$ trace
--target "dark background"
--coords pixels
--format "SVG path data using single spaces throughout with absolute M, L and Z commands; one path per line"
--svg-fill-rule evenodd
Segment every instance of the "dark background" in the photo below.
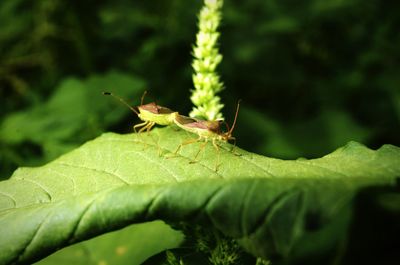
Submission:
M 237 100 L 243 99 L 235 133 L 240 147 L 262 154 L 287 159 L 301 157 L 312 158 L 324 155 L 352 140 L 360 142 L 371 148 L 377 148 L 386 143 L 400 145 L 400 5 L 397 1 L 361 0 L 308 0 L 304 1 L 284 0 L 225 1 L 221 31 L 220 48 L 224 58 L 219 68 L 226 89 L 220 94 L 226 106 L 223 111 L 228 122 L 232 120 Z M 107 131 L 126 133 L 132 131 L 132 125 L 139 121 L 124 106 L 116 104 L 112 99 L 101 96 L 101 91 L 109 89 L 128 99 L 131 104 L 137 105 L 142 91 L 148 89 L 150 96 L 147 100 L 156 99 L 158 103 L 185 114 L 190 111 L 191 67 L 191 50 L 195 40 L 197 17 L 202 1 L 161 0 L 153 1 L 112 1 L 2 0 L 0 4 L 0 148 L 1 178 L 7 178 L 19 166 L 39 166 Z

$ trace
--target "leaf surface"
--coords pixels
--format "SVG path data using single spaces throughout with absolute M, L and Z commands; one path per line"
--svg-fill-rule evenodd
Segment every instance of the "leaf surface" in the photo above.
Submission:
M 33 262 L 61 248 L 128 225 L 160 219 L 172 223 L 185 221 L 206 225 L 211 225 L 226 235 L 238 239 L 244 248 L 255 256 L 268 257 L 288 257 L 299 249 L 299 242 L 311 237 L 316 242 L 320 241 L 333 246 L 345 231 L 348 223 L 350 202 L 358 190 L 368 186 L 385 185 L 393 186 L 400 173 L 400 148 L 386 145 L 375 151 L 357 143 L 351 143 L 319 159 L 280 160 L 257 155 L 237 148 L 231 152 L 232 145 L 222 144 L 219 152 L 209 143 L 199 155 L 197 163 L 192 161 L 200 147 L 200 143 L 183 146 L 178 156 L 173 154 L 179 144 L 194 136 L 170 128 L 154 129 L 151 133 L 122 135 L 107 133 L 42 167 L 18 169 L 9 180 L 0 182 L 0 263 L 5 264 Z M 319 223 L 312 233 L 308 230 L 308 218 L 310 214 L 318 217 Z M 335 237 L 324 240 L 323 232 L 336 225 L 340 228 Z M 307 251 L 319 251 L 315 246 Z M 219 160 L 218 172 L 214 168 Z
M 160 221 L 154 221 L 141 224 L 134 224 L 119 230 L 102 235 L 94 238 L 62 249 L 35 264 L 38 265 L 57 264 L 59 265 L 82 264 L 86 265 L 91 264 L 95 265 L 100 264 L 126 264 L 137 265 L 141 264 L 147 259 L 155 254 L 164 250 L 178 246 L 183 241 L 183 234 L 170 228 L 168 225 Z
M 116 100 L 102 96 L 102 91 L 107 90 L 127 99 L 133 105 L 138 104 L 146 83 L 137 76 L 131 76 L 118 72 L 112 71 L 102 75 L 93 75 L 86 79 L 68 78 L 62 81 L 53 94 L 49 96 L 47 100 L 34 106 L 28 107 L 24 110 L 12 113 L 0 122 L 0 144 L 2 154 L 3 170 L 0 175 L 0 179 L 8 177 L 17 165 L 32 166 L 41 165 L 54 159 L 61 155 L 74 149 L 83 143 L 98 136 L 109 126 L 114 125 L 130 112 L 128 108 L 120 105 Z M 131 114 L 132 124 L 136 117 Z M 127 124 L 127 129 L 132 125 Z

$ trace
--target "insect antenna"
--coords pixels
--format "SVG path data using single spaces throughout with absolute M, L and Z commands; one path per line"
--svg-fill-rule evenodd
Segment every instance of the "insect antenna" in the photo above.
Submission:
M 231 136 L 233 130 L 236 124 L 238 114 L 241 100 L 239 100 L 237 104 L 237 106 L 234 120 L 232 126 L 229 130 L 227 134 L 229 136 Z
M 141 98 L 141 105 L 143 105 L 144 99 L 147 94 L 147 90 L 145 90 Z
M 108 95 L 113 97 L 118 100 L 125 105 L 130 109 L 136 114 L 138 115 L 139 113 L 135 108 L 131 106 L 124 100 L 120 97 L 115 95 L 110 92 L 103 92 L 103 95 Z
M 141 106 L 145 105 L 144 104 L 144 99 L 147 95 L 147 90 L 145 90 L 141 98 Z M 154 104 L 158 107 L 158 105 L 155 99 L 150 96 L 151 100 L 153 100 Z

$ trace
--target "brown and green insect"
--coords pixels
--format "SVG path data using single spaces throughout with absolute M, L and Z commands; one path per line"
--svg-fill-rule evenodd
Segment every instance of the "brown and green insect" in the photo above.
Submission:
M 199 150 L 195 156 L 193 162 L 195 162 L 200 152 L 205 148 L 206 144 L 210 141 L 218 152 L 218 156 L 215 169 L 217 172 L 219 161 L 219 142 L 227 142 L 231 140 L 235 141 L 236 139 L 232 135 L 233 130 L 236 124 L 236 122 L 240 104 L 238 102 L 236 111 L 234 121 L 231 128 L 229 128 L 229 125 L 225 122 L 221 120 L 210 121 L 197 119 L 188 117 L 181 115 L 176 115 L 174 121 L 177 126 L 184 130 L 198 135 L 198 138 L 192 139 L 182 143 L 179 145 L 175 152 L 175 155 L 185 145 L 197 142 L 204 141 Z M 223 132 L 221 129 L 222 124 L 225 124 L 227 128 L 227 132 Z
M 130 106 L 126 101 L 119 97 L 109 92 L 103 92 L 104 95 L 109 95 L 115 98 L 121 102 L 134 112 L 144 122 L 134 125 L 134 131 L 137 132 L 137 129 L 140 128 L 138 132 L 140 133 L 144 131 L 150 131 L 152 127 L 157 124 L 157 125 L 161 125 L 165 126 L 174 124 L 175 118 L 179 115 L 178 112 L 172 111 L 171 109 L 158 105 L 154 102 L 143 104 L 144 98 L 147 92 L 145 91 L 141 98 L 141 105 L 134 107 Z

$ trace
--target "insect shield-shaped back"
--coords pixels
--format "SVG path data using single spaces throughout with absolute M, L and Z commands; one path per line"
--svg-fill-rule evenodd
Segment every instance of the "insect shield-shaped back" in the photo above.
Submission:
M 176 116 L 179 112 L 175 112 L 168 108 L 157 105 L 155 102 L 154 102 L 143 105 L 139 106 L 138 107 L 139 113 L 138 115 L 141 120 L 154 122 L 155 124 L 162 125 L 169 125 L 173 124 Z
M 158 105 L 154 102 L 146 104 L 143 104 L 144 98 L 146 94 L 146 90 L 141 98 L 141 105 L 137 107 L 133 107 L 129 105 L 126 101 L 119 97 L 109 92 L 103 92 L 104 95 L 109 95 L 115 98 L 125 105 L 138 115 L 138 117 L 144 122 L 134 126 L 134 130 L 141 128 L 139 132 L 145 131 L 149 131 L 155 124 L 162 125 L 167 126 L 165 125 L 170 125 L 174 123 L 175 117 L 178 113 L 173 111 L 169 109 Z
M 175 124 L 184 130 L 198 135 L 199 137 L 204 139 L 209 140 L 216 138 L 221 134 L 221 125 L 222 121 L 219 120 L 215 121 L 209 121 L 192 118 L 185 116 L 181 115 L 177 115 L 175 119 Z
M 217 141 L 222 141 L 226 142 L 230 140 L 235 140 L 235 137 L 232 136 L 233 129 L 235 128 L 236 123 L 240 105 L 240 100 L 238 100 L 235 116 L 233 123 L 231 128 L 224 120 L 218 120 L 212 121 L 202 120 L 181 115 L 177 115 L 175 118 L 176 125 L 185 130 L 198 135 L 199 139 L 204 139 L 207 141 L 212 139 L 214 146 Z M 225 124 L 227 131 L 225 132 L 221 131 L 222 124 Z
M 222 120 L 210 121 L 203 120 L 192 118 L 186 116 L 180 115 L 176 115 L 174 122 L 179 127 L 186 131 L 193 133 L 199 136 L 197 139 L 191 139 L 187 141 L 180 144 L 174 153 L 177 154 L 182 147 L 189 144 L 198 142 L 204 139 L 204 143 L 201 145 L 199 150 L 194 157 L 194 160 L 190 162 L 195 162 L 199 154 L 205 147 L 208 141 L 212 142 L 212 144 L 215 148 L 218 154 L 216 161 L 215 167 L 215 171 L 218 171 L 220 152 L 220 147 L 219 142 L 226 142 L 230 140 L 236 140 L 232 135 L 233 130 L 235 126 L 239 109 L 239 101 L 238 103 L 234 121 L 231 128 L 229 128 L 229 125 Z M 221 130 L 222 124 L 226 124 L 227 132 L 222 132 Z M 233 147 L 231 151 L 233 152 Z

